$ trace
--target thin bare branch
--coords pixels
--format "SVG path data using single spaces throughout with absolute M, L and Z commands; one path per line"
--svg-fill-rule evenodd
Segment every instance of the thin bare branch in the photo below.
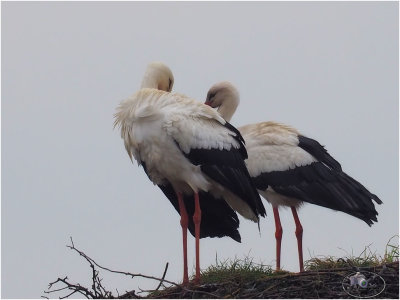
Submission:
M 160 290 L 159 289 L 162 285 L 166 275 L 169 264 L 167 261 L 164 272 L 161 279 L 162 279 L 159 284 L 155 290 L 156 291 Z
M 152 276 L 145 275 L 138 273 L 133 273 L 121 271 L 118 271 L 107 268 L 100 265 L 98 263 L 88 256 L 83 252 L 77 249 L 74 245 L 71 238 L 72 245 L 71 246 L 67 245 L 68 248 L 75 251 L 81 256 L 85 258 L 90 264 L 94 264 L 95 265 L 99 268 L 106 271 L 117 274 L 120 274 L 132 277 L 132 278 L 136 277 L 140 277 L 154 280 L 158 281 L 162 281 L 180 287 L 181 285 L 175 282 L 171 281 L 165 279 Z

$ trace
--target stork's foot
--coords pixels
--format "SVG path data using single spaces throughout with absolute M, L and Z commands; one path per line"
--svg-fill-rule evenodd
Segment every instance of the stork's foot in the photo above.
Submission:
M 183 278 L 182 284 L 183 286 L 187 286 L 189 283 L 189 282 L 188 278 Z

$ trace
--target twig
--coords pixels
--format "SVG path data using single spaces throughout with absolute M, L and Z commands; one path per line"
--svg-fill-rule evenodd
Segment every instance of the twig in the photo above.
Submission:
M 91 258 L 81 251 L 76 248 L 75 247 L 73 242 L 72 237 L 70 237 L 72 245 L 72 246 L 67 245 L 67 247 L 75 251 L 81 256 L 85 258 L 90 264 L 94 264 L 95 265 L 99 268 L 107 271 L 112 273 L 121 274 L 132 277 L 132 278 L 137 277 L 141 277 L 158 281 L 163 281 L 170 284 L 180 287 L 181 287 L 181 285 L 177 283 L 164 279 L 159 278 L 152 276 L 145 275 L 138 273 L 134 273 L 119 271 L 114 270 L 104 267 L 100 265 Z
M 44 291 L 44 293 L 48 294 L 68 289 L 73 291 L 72 293 L 64 297 L 59 297 L 62 299 L 68 297 L 77 292 L 89 299 L 90 297 L 95 298 L 95 295 L 92 293 L 87 289 L 79 285 L 80 284 L 76 285 L 72 284 L 67 281 L 67 277 L 63 278 L 59 278 L 55 281 L 51 283 L 49 283 L 49 286 L 48 291 Z M 61 282 L 66 285 L 65 287 L 51 290 L 53 286 L 54 285 L 58 283 L 59 282 Z
M 59 298 L 63 299 L 71 296 L 76 293 L 79 293 L 89 299 L 106 298 L 114 298 L 111 292 L 106 290 L 102 284 L 102 279 L 99 278 L 99 273 L 96 269 L 96 267 L 111 273 L 126 275 L 132 278 L 139 277 L 160 281 L 156 289 L 147 291 L 145 292 L 154 292 L 159 290 L 163 283 L 168 283 L 188 293 L 199 293 L 218 298 L 218 296 L 209 292 L 192 290 L 177 283 L 172 281 L 166 280 L 165 277 L 168 269 L 169 263 L 166 264 L 162 277 L 161 279 L 153 276 L 144 275 L 139 273 L 133 273 L 113 270 L 109 268 L 100 265 L 90 257 L 75 247 L 72 237 L 70 237 L 71 245 L 67 245 L 66 247 L 76 252 L 88 262 L 92 271 L 92 286 L 91 284 L 92 291 L 78 284 L 72 284 L 69 282 L 67 277 L 59 278 L 55 281 L 50 283 L 47 291 L 44 291 L 45 294 L 49 294 L 66 290 L 71 290 L 72 292 L 65 296 Z M 141 298 L 135 294 L 135 291 L 127 292 L 123 295 L 119 295 L 118 290 L 117 291 L 118 297 L 125 298 L 132 298 L 130 297 Z M 61 282 L 66 286 L 64 287 L 53 289 L 54 285 Z
M 166 275 L 167 270 L 169 265 L 169 264 L 167 261 L 164 272 L 161 279 L 162 279 L 159 284 L 155 290 L 156 291 L 158 291 L 162 284 Z

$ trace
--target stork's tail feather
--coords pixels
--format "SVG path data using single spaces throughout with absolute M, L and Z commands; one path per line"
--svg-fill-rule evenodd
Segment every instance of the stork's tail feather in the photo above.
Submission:
M 317 205 L 336 210 L 341 211 L 365 221 L 369 226 L 376 222 L 378 213 L 375 209 L 374 202 L 381 204 L 382 202 L 377 196 L 371 193 L 360 183 L 343 172 L 329 168 L 321 162 L 315 162 L 308 165 L 299 167 L 283 172 L 276 171 L 260 175 L 257 182 L 260 181 L 270 182 L 271 187 L 278 193 Z
M 363 220 L 370 226 L 377 221 L 378 212 L 376 211 L 373 200 L 379 205 L 383 203 L 377 196 L 371 193 L 360 183 L 342 171 L 340 174 L 341 182 L 345 190 L 350 196 L 352 199 L 356 199 L 356 206 L 353 212 L 355 216 Z
M 320 143 L 312 139 L 299 135 L 299 146 L 311 154 L 327 167 L 326 169 L 321 165 L 318 164 L 313 167 L 327 180 L 326 187 L 334 195 L 342 199 L 335 202 L 344 202 L 339 206 L 344 209 L 338 209 L 363 220 L 370 226 L 373 224 L 373 221 L 377 222 L 377 212 L 372 201 L 373 200 L 378 204 L 382 204 L 382 201 L 375 195 L 369 192 L 364 186 L 354 179 L 343 172 L 340 163 L 335 160 Z
M 232 209 L 223 199 L 217 199 L 209 193 L 203 192 L 199 192 L 200 208 L 201 206 L 202 216 L 200 226 L 200 238 L 211 237 L 220 237 L 228 236 L 240 243 L 241 241 L 241 237 L 238 230 L 239 226 L 239 220 L 236 213 Z M 160 188 L 170 201 L 178 213 L 180 213 L 178 201 L 175 191 L 170 184 L 165 185 L 159 185 Z M 184 198 L 185 207 L 189 216 L 193 216 L 195 209 L 195 207 L 193 195 L 186 195 Z M 188 220 L 188 228 L 190 233 L 195 237 L 195 228 L 193 218 L 189 217 Z

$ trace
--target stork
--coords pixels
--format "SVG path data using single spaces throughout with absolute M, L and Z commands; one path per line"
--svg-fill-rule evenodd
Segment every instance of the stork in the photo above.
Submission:
M 237 229 L 238 223 L 237 217 L 233 209 L 246 218 L 258 223 L 260 216 L 266 216 L 265 209 L 247 170 L 244 160 L 247 156 L 243 139 L 237 129 L 227 122 L 213 109 L 184 95 L 171 92 L 174 79 L 171 71 L 166 65 L 157 62 L 149 64 L 145 73 L 140 90 L 130 97 L 120 103 L 115 114 L 114 126 L 118 126 L 127 152 L 131 160 L 135 159 L 144 169 L 147 175 L 154 184 L 159 186 L 179 211 L 182 230 L 184 267 L 183 284 L 188 283 L 187 260 L 187 230 L 190 223 L 184 200 L 194 195 L 194 211 L 193 216 L 196 256 L 196 270 L 195 281 L 200 282 L 199 243 L 201 228 L 202 213 L 211 213 L 213 208 L 220 210 L 204 217 L 209 225 L 218 218 L 222 224 L 215 232 L 212 228 L 203 228 L 204 235 L 228 235 L 239 241 Z M 204 197 L 205 211 L 202 211 L 199 195 Z
M 344 212 L 364 221 L 370 226 L 377 221 L 377 213 L 372 199 L 378 204 L 382 204 L 381 200 L 375 195 L 371 193 L 360 183 L 342 171 L 340 163 L 335 160 L 320 143 L 299 133 L 295 128 L 275 122 L 263 122 L 255 124 L 250 124 L 238 128 L 245 141 L 248 154 L 246 164 L 251 177 L 260 194 L 272 205 L 276 229 L 275 233 L 276 243 L 276 269 L 280 270 L 280 262 L 282 231 L 278 208 L 281 206 L 290 207 L 296 226 L 295 232 L 297 240 L 300 271 L 304 271 L 303 263 L 302 240 L 303 229 L 297 213 L 298 208 L 305 202 Z M 229 122 L 239 104 L 240 99 L 238 90 L 229 82 L 225 81 L 213 85 L 208 92 L 205 104 L 217 109 L 223 118 Z

